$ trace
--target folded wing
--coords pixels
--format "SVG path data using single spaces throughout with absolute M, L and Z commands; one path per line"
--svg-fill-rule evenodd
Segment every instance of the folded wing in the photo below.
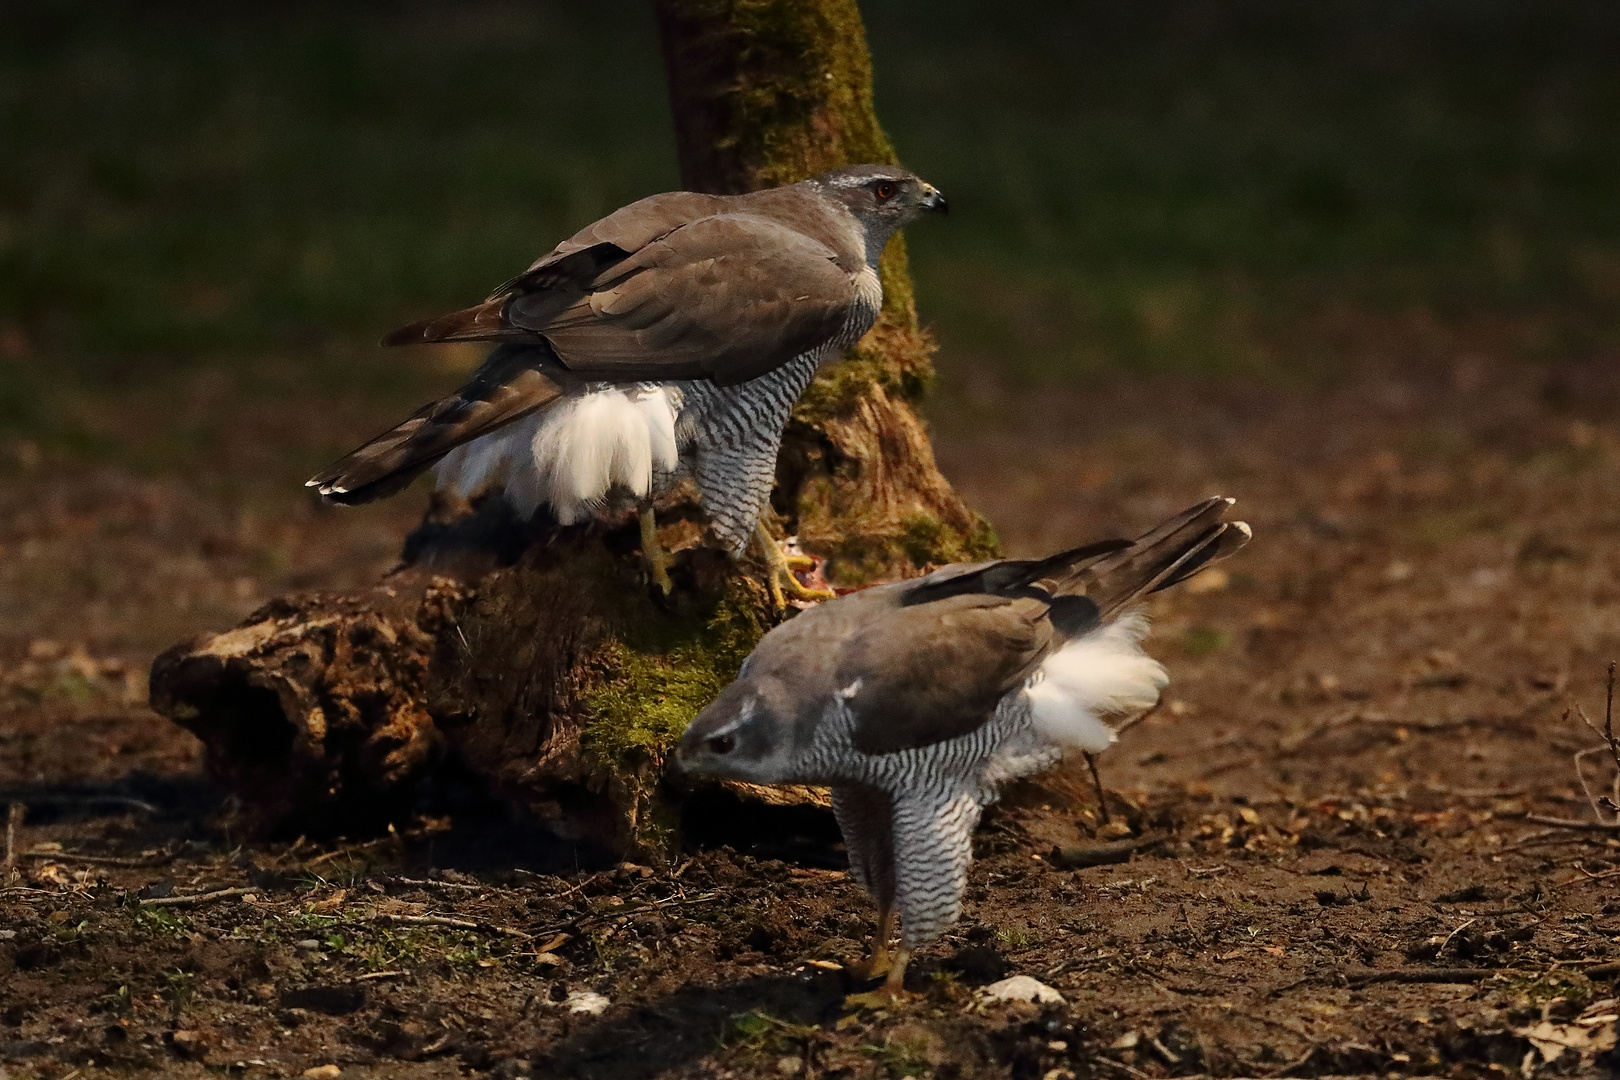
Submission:
M 896 605 L 872 614 L 842 648 L 837 680 L 855 720 L 853 742 L 864 753 L 892 753 L 965 736 L 990 719 L 1001 699 L 1024 682 L 1052 652 L 1077 639 L 1110 629 L 1142 596 L 1184 580 L 1242 547 L 1250 535 L 1247 525 L 1223 520 L 1232 499 L 1209 499 L 1165 521 L 1135 541 L 1107 541 L 1075 549 L 1044 560 L 1003 561 L 965 570 L 951 569 L 919 580 Z M 1140 631 L 1126 626 L 1119 640 L 1133 644 Z
M 863 264 L 780 222 L 750 213 L 718 213 L 683 222 L 673 213 L 659 213 L 640 230 L 601 228 L 631 207 L 591 229 L 591 242 L 570 241 L 480 305 L 406 327 L 383 339 L 388 344 L 481 340 L 549 343 L 563 364 L 579 375 L 617 381 L 708 378 L 725 385 L 753 379 L 838 337 L 857 315 L 863 296 L 858 278 L 871 272 Z

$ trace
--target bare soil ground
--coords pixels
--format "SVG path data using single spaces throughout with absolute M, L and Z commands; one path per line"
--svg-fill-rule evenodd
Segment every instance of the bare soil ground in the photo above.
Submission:
M 1391 375 L 1327 389 L 1236 388 L 1179 381 L 1082 392 L 979 393 L 944 413 L 937 446 L 947 472 L 1020 553 L 1138 528 L 1202 495 L 1234 494 L 1257 539 L 1226 571 L 1155 602 L 1152 647 L 1174 674 L 1166 703 L 1101 760 L 1110 821 L 1104 824 L 1084 772 L 1064 772 L 1014 791 L 983 827 L 965 918 L 912 969 L 913 1001 L 888 1011 L 847 1011 L 843 962 L 858 955 L 874 921 L 822 819 L 782 821 L 657 867 L 579 865 L 531 825 L 431 806 L 397 835 L 245 844 L 219 831 L 194 742 L 143 707 L 145 665 L 170 640 L 229 623 L 278 590 L 358 584 L 385 567 L 416 506 L 332 515 L 291 499 L 249 512 L 230 490 L 50 461 L 0 479 L 0 797 L 27 807 L 0 890 L 0 1076 L 234 1076 L 451 1076 L 1068 1077 L 1603 1074 L 1616 1072 L 1620 834 L 1599 798 L 1616 771 L 1606 752 L 1581 758 L 1593 797 L 1582 790 L 1573 755 L 1602 741 L 1566 711 L 1575 702 L 1602 725 L 1604 666 L 1620 649 L 1620 368 L 1609 358 L 1582 366 L 1504 371 L 1468 364 L 1429 377 Z M 1031 974 L 1064 995 L 1062 1006 L 985 1002 L 979 988 L 1005 974 Z

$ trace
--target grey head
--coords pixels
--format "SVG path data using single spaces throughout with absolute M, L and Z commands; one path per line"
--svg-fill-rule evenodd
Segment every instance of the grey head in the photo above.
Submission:
M 827 197 L 842 205 L 859 221 L 865 234 L 868 261 L 875 261 L 889 238 L 900 229 L 926 212 L 946 213 L 949 205 L 941 192 L 912 173 L 898 166 L 865 164 L 836 169 L 819 175 L 806 182 Z
M 837 670 L 844 647 L 879 611 L 899 607 L 910 581 L 873 587 L 812 608 L 768 632 L 747 659 L 736 677 L 688 726 L 676 751 L 675 764 L 684 774 L 758 784 L 813 783 L 823 779 L 803 773 L 821 719 L 839 691 Z

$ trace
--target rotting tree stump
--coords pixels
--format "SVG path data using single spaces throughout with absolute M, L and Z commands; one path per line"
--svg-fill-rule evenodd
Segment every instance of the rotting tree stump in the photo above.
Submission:
M 406 543 L 401 565 L 368 591 L 352 595 L 313 594 L 275 600 L 230 631 L 176 646 L 158 658 L 150 675 L 153 707 L 203 740 L 209 772 L 229 793 L 232 824 L 249 833 L 376 827 L 405 813 L 421 781 L 447 769 L 471 773 L 499 799 L 554 823 L 559 834 L 646 855 L 668 843 L 671 808 L 658 783 L 666 753 L 694 713 L 724 686 L 760 635 L 775 621 L 758 565 L 738 564 L 706 542 L 704 520 L 689 484 L 665 495 L 657 506 L 661 537 L 675 555 L 676 597 L 656 605 L 645 584 L 633 518 L 623 516 L 565 528 L 545 520 L 518 523 L 497 498 L 471 505 L 439 497 Z M 771 508 L 834 582 L 852 584 L 913 574 L 926 565 L 995 554 L 996 537 L 941 477 L 914 405 L 930 383 L 932 342 L 918 325 L 902 238 L 896 236 L 883 257 L 884 309 L 877 325 L 843 360 L 826 367 L 798 407 L 786 432 Z M 656 0 L 676 124 L 683 184 L 696 191 L 733 192 L 792 181 L 844 164 L 895 160 L 873 112 L 869 53 L 855 0 Z M 750 792 L 765 801 L 815 800 L 814 792 Z

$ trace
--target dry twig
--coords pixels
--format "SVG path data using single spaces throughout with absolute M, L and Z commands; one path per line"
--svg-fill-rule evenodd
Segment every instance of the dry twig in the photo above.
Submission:
M 1168 839 L 1162 835 L 1148 835 L 1107 843 L 1080 847 L 1062 848 L 1054 847 L 1046 857 L 1047 861 L 1061 869 L 1075 869 L 1127 862 L 1132 854 L 1163 843 Z
M 1478 918 L 1470 918 L 1459 925 L 1454 929 L 1447 936 L 1435 954 L 1436 958 L 1444 954 L 1446 948 L 1450 946 L 1451 942 L 1464 930 L 1478 921 Z
M 172 856 L 165 858 L 124 857 L 89 853 L 61 851 L 36 851 L 25 852 L 23 857 L 58 862 L 74 862 L 86 864 L 128 868 L 144 868 L 157 866 L 172 861 Z
M 139 904 L 143 907 L 159 907 L 189 906 L 232 897 L 243 896 L 255 893 L 259 890 L 249 887 L 231 887 L 203 893 L 142 899 Z
M 351 857 L 385 844 L 393 843 L 399 840 L 397 834 L 391 831 L 390 835 L 355 845 L 339 848 L 315 858 L 301 865 L 306 870 L 332 860 L 345 857 Z
M 1352 725 L 1362 725 L 1395 728 L 1413 732 L 1440 732 L 1475 726 L 1494 726 L 1515 724 L 1522 721 L 1543 702 L 1539 700 L 1517 714 L 1502 717 L 1470 716 L 1447 720 L 1409 720 L 1356 710 L 1342 714 L 1312 728 L 1298 736 L 1278 741 L 1278 751 L 1284 755 L 1290 756 L 1302 750 L 1306 744 L 1333 730 Z
M 1380 983 L 1418 984 L 1427 983 L 1464 983 L 1480 981 L 1513 970 L 1506 968 L 1403 968 L 1397 969 L 1351 972 L 1343 973 L 1347 983 L 1352 989 Z
M 1616 662 L 1610 661 L 1607 672 L 1605 722 L 1600 730 L 1586 715 L 1583 708 L 1577 703 L 1573 705 L 1573 710 L 1587 728 L 1603 739 L 1603 745 L 1581 750 L 1574 754 L 1574 765 L 1579 782 L 1598 821 L 1613 825 L 1620 825 L 1620 744 L 1613 732 L 1613 706 L 1616 681 Z M 1595 796 L 1588 783 L 1580 761 L 1585 755 L 1608 751 L 1616 769 L 1611 796 Z M 1614 822 L 1605 822 L 1604 816 L 1605 802 L 1608 810 L 1615 815 Z M 1564 717 L 1567 721 L 1570 710 L 1566 709 Z
M 574 919 L 538 931 L 534 936 L 539 937 L 578 929 L 593 922 L 629 917 L 644 912 L 711 902 L 719 898 L 717 893 L 709 893 L 697 897 L 675 898 L 630 906 L 611 911 L 587 913 Z
M 409 915 L 378 913 L 369 916 L 369 921 L 396 924 L 433 926 L 474 931 L 488 931 L 529 941 L 532 936 L 520 930 L 488 923 L 442 916 L 428 915 Z
M 14 870 L 15 864 L 16 834 L 21 825 L 25 811 L 23 804 L 13 802 L 9 804 L 7 816 L 4 865 L 5 874 L 9 877 Z
M 1555 890 L 1569 886 L 1594 881 L 1598 881 L 1620 877 L 1620 869 L 1611 870 L 1599 873 L 1592 873 L 1579 866 L 1575 866 L 1583 876 L 1553 883 L 1551 888 Z
M 486 886 L 479 884 L 468 884 L 427 879 L 414 879 L 403 877 L 393 877 L 384 880 L 390 883 L 416 887 L 433 888 L 479 892 L 485 891 Z
M 1567 819 L 1535 814 L 1525 814 L 1522 819 L 1528 823 L 1539 824 L 1561 829 L 1580 831 L 1611 832 L 1620 831 L 1620 823 L 1584 821 L 1575 819 Z

